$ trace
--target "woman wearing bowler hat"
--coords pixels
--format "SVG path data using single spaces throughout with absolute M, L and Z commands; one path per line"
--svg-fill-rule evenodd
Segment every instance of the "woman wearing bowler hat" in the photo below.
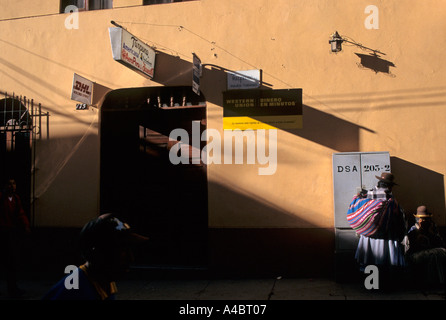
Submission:
M 416 222 L 410 229 L 408 233 L 408 242 L 409 248 L 406 254 L 406 259 L 412 272 L 413 272 L 417 283 L 424 286 L 428 286 L 441 284 L 445 285 L 446 259 L 446 253 L 445 244 L 439 233 L 436 225 L 432 218 L 433 214 L 428 210 L 426 206 L 422 205 L 417 208 L 417 212 L 414 215 Z
M 396 185 L 393 173 L 385 172 L 379 176 L 375 176 L 378 180 L 376 187 L 368 191 L 367 194 L 363 193 L 358 194 L 355 198 L 359 197 L 363 198 L 364 202 L 375 203 L 382 202 L 382 213 L 386 217 L 381 220 L 381 224 L 376 228 L 376 232 L 372 235 L 367 235 L 359 233 L 359 240 L 355 257 L 360 266 L 360 270 L 364 271 L 365 267 L 369 265 L 374 265 L 378 267 L 380 272 L 380 278 L 384 280 L 381 283 L 386 286 L 395 281 L 405 265 L 404 248 L 401 243 L 406 234 L 407 228 L 406 218 L 404 212 L 392 194 L 392 189 Z

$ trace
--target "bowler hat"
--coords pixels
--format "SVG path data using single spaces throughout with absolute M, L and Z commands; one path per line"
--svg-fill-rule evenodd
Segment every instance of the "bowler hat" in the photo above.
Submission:
M 398 185 L 398 184 L 394 182 L 394 175 L 392 173 L 388 172 L 384 172 L 380 174 L 382 175 L 380 176 L 375 176 L 377 179 L 386 183 L 393 185 Z
M 422 205 L 417 208 L 417 213 L 413 215 L 415 216 L 413 217 L 421 218 L 425 218 L 432 217 L 432 213 L 431 213 L 428 211 L 426 206 Z

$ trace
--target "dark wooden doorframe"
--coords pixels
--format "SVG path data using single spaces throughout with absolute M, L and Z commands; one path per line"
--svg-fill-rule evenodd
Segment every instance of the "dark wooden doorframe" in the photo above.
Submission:
M 152 267 L 202 267 L 207 265 L 208 207 L 206 166 L 202 161 L 198 164 L 172 164 L 169 159 L 169 149 L 172 145 L 168 137 L 173 129 L 181 128 L 191 134 L 192 121 L 200 121 L 200 133 L 206 129 L 206 107 L 203 96 L 197 96 L 190 87 L 156 87 L 154 88 L 141 88 L 121 89 L 110 92 L 101 107 L 100 132 L 100 209 L 102 213 L 113 212 L 119 215 L 138 231 L 152 238 L 148 245 L 137 252 L 136 264 Z

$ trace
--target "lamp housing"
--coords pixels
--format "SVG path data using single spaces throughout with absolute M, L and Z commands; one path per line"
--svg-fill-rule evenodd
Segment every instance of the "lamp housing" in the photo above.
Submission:
M 344 41 L 340 36 L 337 31 L 332 35 L 332 39 L 328 41 L 331 45 L 331 51 L 335 53 L 342 51 L 342 42 Z

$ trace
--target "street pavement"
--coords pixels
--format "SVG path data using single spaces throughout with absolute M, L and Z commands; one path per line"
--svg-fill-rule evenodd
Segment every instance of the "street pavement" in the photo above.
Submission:
M 20 311 L 21 315 L 28 314 L 32 316 L 39 314 L 60 318 L 71 317 L 83 317 L 93 314 L 111 317 L 161 319 L 198 319 L 202 318 L 225 319 L 243 318 L 268 319 L 298 319 L 313 313 L 320 317 L 329 317 L 338 312 L 344 320 L 351 318 L 357 319 L 356 313 L 350 310 L 368 310 L 361 319 L 383 313 L 389 313 L 412 318 L 415 312 L 429 310 L 434 314 L 444 311 L 445 289 L 394 288 L 391 290 L 367 289 L 363 283 L 356 282 L 342 283 L 326 278 L 288 278 L 279 276 L 274 278 L 218 278 L 196 277 L 140 277 L 132 275 L 116 283 L 118 286 L 117 301 L 101 302 L 93 304 L 85 302 L 81 303 L 50 301 L 38 301 L 60 278 L 35 276 L 22 279 L 18 284 L 27 292 L 20 298 L 7 297 L 5 281 L 0 282 L 0 307 L 6 312 Z M 358 304 L 368 304 L 365 309 L 356 306 Z M 355 307 L 344 305 L 347 303 L 354 303 Z M 36 301 L 27 308 L 27 303 L 33 303 L 31 299 Z M 63 314 L 54 311 L 62 309 Z M 420 302 L 427 305 L 421 307 Z M 380 309 L 382 303 L 387 304 Z
M 441 288 L 420 289 L 407 287 L 388 290 L 374 289 L 366 289 L 365 285 L 359 282 L 341 283 L 332 279 L 320 278 L 286 278 L 282 277 L 253 279 L 245 278 L 212 278 L 198 277 L 194 278 L 186 277 L 139 277 L 132 275 L 117 282 L 118 292 L 116 296 L 117 300 L 183 300 L 187 301 L 220 300 L 245 300 L 249 301 L 256 300 L 263 301 L 286 300 L 445 300 L 445 291 Z M 12 298 L 7 295 L 5 281 L 0 281 L 0 300 L 39 300 L 58 280 L 54 277 L 47 277 L 29 276 L 19 281 L 20 287 L 27 292 L 20 298 Z

